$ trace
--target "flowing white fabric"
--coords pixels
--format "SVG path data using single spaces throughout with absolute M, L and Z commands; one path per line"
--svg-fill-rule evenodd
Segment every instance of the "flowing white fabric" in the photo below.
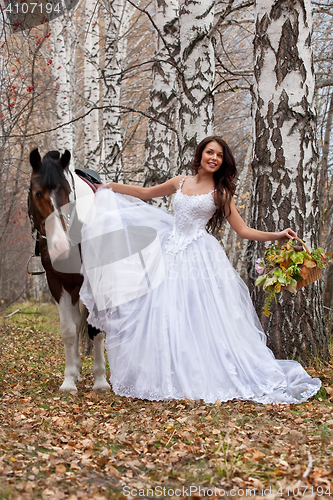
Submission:
M 180 187 L 174 197 L 174 216 L 135 198 L 121 195 L 106 189 L 97 193 L 93 208 L 86 220 L 82 232 L 82 246 L 84 281 L 80 294 L 89 311 L 88 321 L 94 326 L 106 332 L 106 345 L 111 373 L 110 379 L 114 392 L 119 395 L 151 400 L 184 399 L 202 399 L 206 402 L 225 401 L 233 399 L 248 400 L 264 403 L 299 403 L 307 400 L 319 390 L 321 383 L 319 379 L 311 378 L 298 362 L 290 360 L 276 360 L 266 345 L 266 338 L 251 301 L 247 287 L 232 267 L 218 241 L 205 231 L 206 224 L 216 209 L 212 193 L 194 196 L 185 195 Z

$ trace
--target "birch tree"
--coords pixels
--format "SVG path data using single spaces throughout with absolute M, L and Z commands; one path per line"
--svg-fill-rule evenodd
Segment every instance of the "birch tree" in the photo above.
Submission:
M 104 68 L 102 72 L 103 90 L 103 165 L 102 172 L 106 179 L 119 182 L 123 180 L 122 155 L 122 141 L 121 124 L 120 97 L 122 77 L 122 65 L 126 56 L 126 44 L 123 35 L 127 25 L 130 14 L 130 10 L 126 3 L 126 0 L 104 0 L 105 26 L 105 43 Z
M 156 46 L 155 55 L 152 71 L 152 82 L 150 94 L 150 105 L 147 112 L 150 117 L 148 121 L 145 154 L 145 185 L 160 183 L 164 182 L 171 177 L 174 166 L 174 162 L 178 155 L 175 133 L 174 133 L 177 111 L 177 96 L 176 92 L 177 70 L 176 66 L 179 54 L 178 0 L 171 0 L 167 2 L 156 0 L 155 5 Z
M 225 224 L 221 240 L 226 250 L 229 259 L 232 265 L 245 281 L 247 281 L 247 267 L 246 263 L 247 241 L 240 239 L 235 231 L 234 232 L 229 224 Z M 243 166 L 237 182 L 238 185 L 236 194 L 234 198 L 235 200 L 236 206 L 245 222 L 249 223 L 251 209 L 250 204 L 251 198 L 250 193 L 252 185 L 252 171 L 251 167 L 252 149 L 252 145 L 250 142 Z
M 315 85 L 311 49 L 312 24 L 310 0 L 294 0 L 276 1 L 256 0 L 256 32 L 254 42 L 254 71 L 255 81 L 253 89 L 254 151 L 252 165 L 254 182 L 252 200 L 252 226 L 264 231 L 277 231 L 291 226 L 303 240 L 314 247 L 318 246 L 319 229 L 318 183 L 318 154 L 316 142 L 316 120 L 313 100 Z M 267 319 L 262 312 L 264 299 L 263 292 L 257 289 L 253 290 L 254 303 L 263 325 L 268 334 L 268 344 L 279 358 L 296 357 L 302 360 L 320 355 L 324 360 L 328 354 L 324 325 L 320 282 L 316 282 L 292 295 L 287 291 L 280 294 L 272 315 Z M 253 257 L 250 266 L 254 269 L 254 261 L 263 250 L 263 244 L 254 241 L 250 246 Z
M 179 0 L 179 9 L 180 40 L 179 103 L 179 116 L 178 131 L 180 151 L 179 159 L 180 163 L 178 167 L 179 172 L 189 168 L 193 157 L 194 148 L 201 139 L 213 133 L 214 111 L 214 100 L 213 91 L 215 76 L 215 66 L 214 51 L 211 39 L 209 35 L 214 23 L 214 0 Z
M 322 221 L 322 239 L 325 243 L 325 248 L 332 248 L 333 236 L 333 226 L 332 222 L 333 206 L 333 182 L 330 162 L 329 159 L 330 148 L 333 120 L 333 92 L 330 92 L 328 96 L 328 107 L 326 116 L 321 165 L 321 194 L 320 201 L 324 207 Z M 330 321 L 328 322 L 329 334 L 332 334 L 333 324 L 332 318 L 333 294 L 333 266 L 330 266 L 326 272 L 326 277 L 324 289 L 324 306 L 329 312 Z
M 101 144 L 99 129 L 99 114 L 97 109 L 99 102 L 99 35 L 98 10 L 95 4 L 90 0 L 86 0 L 85 5 L 85 27 L 84 31 L 85 35 L 84 47 L 85 51 L 84 58 L 84 95 L 86 108 L 93 110 L 85 116 L 84 137 L 85 163 L 85 168 L 96 168 L 96 159 L 98 155 Z
M 57 148 L 61 151 L 68 149 L 72 154 L 70 168 L 74 170 L 75 166 L 76 149 L 74 148 L 75 138 L 75 132 L 74 125 L 72 121 L 74 117 L 73 108 L 74 104 L 71 96 L 75 87 L 75 69 L 76 47 L 76 41 L 74 25 L 71 18 L 73 12 L 69 12 L 63 18 L 52 21 L 52 29 L 55 35 L 52 35 L 53 45 L 53 64 L 52 66 L 56 83 L 56 102 L 57 124 L 69 123 L 57 129 Z

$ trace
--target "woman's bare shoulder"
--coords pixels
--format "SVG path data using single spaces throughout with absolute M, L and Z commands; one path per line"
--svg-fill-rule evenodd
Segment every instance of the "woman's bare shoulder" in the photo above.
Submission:
M 174 177 L 170 180 L 173 184 L 177 191 L 180 186 L 181 181 L 187 176 L 183 174 L 179 175 Z

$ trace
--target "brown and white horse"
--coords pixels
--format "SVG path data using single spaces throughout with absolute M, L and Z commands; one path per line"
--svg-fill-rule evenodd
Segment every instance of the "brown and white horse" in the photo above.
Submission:
M 59 151 L 49 151 L 42 160 L 37 148 L 30 153 L 30 161 L 32 168 L 32 173 L 28 199 L 28 209 L 30 218 L 34 226 L 39 231 L 39 245 L 42 263 L 45 270 L 50 291 L 57 304 L 60 318 L 60 333 L 65 349 L 65 367 L 64 380 L 60 388 L 61 391 L 77 391 L 76 382 L 80 381 L 81 365 L 79 350 L 79 333 L 82 323 L 83 307 L 79 307 L 79 291 L 84 279 L 80 272 L 81 265 L 80 250 L 80 228 L 87 212 L 94 198 L 93 192 L 86 182 L 77 175 L 70 172 L 68 168 L 71 154 L 67 149 L 61 157 Z M 94 355 L 93 372 L 95 381 L 93 389 L 99 391 L 111 390 L 105 376 L 104 341 L 104 334 L 89 326 L 88 331 L 94 343 Z

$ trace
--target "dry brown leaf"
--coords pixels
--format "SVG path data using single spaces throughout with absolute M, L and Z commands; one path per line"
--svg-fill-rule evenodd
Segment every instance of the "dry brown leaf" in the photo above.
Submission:
M 74 460 L 76 461 L 72 461 L 70 464 L 70 469 L 75 470 L 81 470 L 81 469 L 78 464 L 78 460 Z
M 61 500 L 65 498 L 66 496 L 64 492 L 57 488 L 53 488 L 53 489 L 46 488 L 46 489 L 42 491 L 42 499 L 45 500 Z
M 261 481 L 255 478 L 249 477 L 247 482 L 246 480 L 246 484 L 249 485 L 253 486 L 254 488 L 258 490 L 263 489 L 264 485 Z
M 78 385 L 78 392 L 75 398 L 57 393 L 62 377 L 62 354 L 55 358 L 51 352 L 61 352 L 60 340 L 48 333 L 41 334 L 42 345 L 38 344 L 38 334 L 34 329 L 34 342 L 29 341 L 29 328 L 17 338 L 15 356 L 3 350 L 1 369 L 8 379 L 6 384 L 0 379 L 0 473 L 3 478 L 8 478 L 13 498 L 42 498 L 48 500 L 59 497 L 59 490 L 72 500 L 93 500 L 96 496 L 104 499 L 104 486 L 113 488 L 115 498 L 120 498 L 123 485 L 149 487 L 172 484 L 174 488 L 189 484 L 206 484 L 208 474 L 210 486 L 232 485 L 236 488 L 257 487 L 257 495 L 261 494 L 261 487 L 295 484 L 305 471 L 307 464 L 306 450 L 310 449 L 314 464 L 307 478 L 309 485 L 325 487 L 332 479 L 333 458 L 324 451 L 331 448 L 331 435 L 325 426 L 333 427 L 332 406 L 327 400 L 315 400 L 300 405 L 263 405 L 238 401 L 205 404 L 201 401 L 144 402 L 116 396 L 112 393 L 101 396 L 89 391 L 93 377 L 85 375 L 86 380 Z M 322 370 L 322 380 L 329 384 L 332 379 L 332 370 Z M 18 365 L 25 365 L 28 378 L 19 385 L 16 381 L 24 376 Z M 225 478 L 226 466 L 230 467 L 230 479 Z M 13 342 L 11 333 L 3 337 L 9 342 Z M 24 359 L 21 363 L 17 356 L 21 351 Z M 321 376 L 321 372 L 313 370 L 313 376 Z M 218 449 L 222 441 L 225 448 Z M 227 463 L 222 454 L 226 451 Z
M 106 471 L 112 474 L 116 477 L 119 478 L 121 478 L 121 474 L 111 463 L 107 463 L 105 467 L 105 471 Z
M 280 459 L 278 463 L 278 465 L 284 467 L 289 468 L 289 465 L 287 461 L 283 459 Z
M 82 458 L 86 459 L 90 458 L 94 454 L 92 449 L 90 447 L 89 449 L 85 451 Z
M 66 467 L 62 464 L 58 464 L 60 465 L 57 465 L 55 469 L 56 471 L 56 473 L 60 473 L 62 474 L 66 473 Z
M 252 449 L 248 449 L 246 453 L 244 455 L 243 460 L 249 460 L 253 459 L 253 460 L 257 461 L 261 460 L 266 457 L 266 455 L 255 448 L 250 448 Z
M 95 461 L 99 466 L 103 466 L 107 464 L 108 462 L 108 458 L 104 456 L 100 456 L 102 457 L 97 457 Z
M 84 449 L 88 449 L 93 447 L 93 444 L 91 440 L 89 439 L 85 439 L 79 442 L 79 447 L 83 448 Z

